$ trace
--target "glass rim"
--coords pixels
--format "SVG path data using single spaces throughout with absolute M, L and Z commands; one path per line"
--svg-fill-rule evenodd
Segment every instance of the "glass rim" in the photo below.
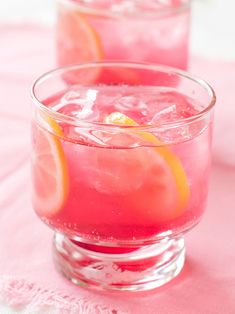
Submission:
M 30 95 L 35 105 L 52 118 L 68 124 L 84 128 L 89 128 L 107 130 L 129 129 L 134 130 L 145 131 L 145 130 L 153 132 L 162 128 L 169 129 L 193 123 L 195 121 L 199 120 L 209 113 L 214 108 L 216 101 L 216 95 L 214 89 L 204 80 L 185 71 L 175 68 L 167 66 L 148 63 L 117 61 L 106 61 L 104 62 L 93 62 L 71 65 L 57 68 L 44 73 L 35 80 L 30 89 Z M 162 72 L 168 74 L 175 74 L 199 85 L 206 91 L 209 97 L 208 103 L 203 110 L 189 117 L 171 121 L 162 122 L 158 124 L 148 124 L 131 126 L 129 125 L 118 125 L 93 121 L 93 122 L 82 119 L 57 112 L 47 106 L 36 97 L 38 84 L 39 85 L 49 79 L 54 75 L 59 75 L 64 73 L 67 71 L 78 70 L 88 68 L 93 68 L 98 66 L 100 67 L 119 66 L 145 70 Z M 140 87 L 145 85 L 139 85 Z
M 109 9 L 101 8 L 97 8 L 92 5 L 88 6 L 82 3 L 79 3 L 72 0 L 57 0 L 57 2 L 64 3 L 72 7 L 78 8 L 83 12 L 89 12 L 89 14 L 102 16 L 106 16 L 112 18 L 121 18 L 119 17 L 128 18 L 138 18 L 140 17 L 144 19 L 147 18 L 160 17 L 164 17 L 169 15 L 170 14 L 178 14 L 191 7 L 192 0 L 187 0 L 174 7 L 167 7 L 159 8 L 155 10 L 152 9 L 146 12 L 140 11 L 142 12 L 127 13 L 124 11 L 116 12 Z

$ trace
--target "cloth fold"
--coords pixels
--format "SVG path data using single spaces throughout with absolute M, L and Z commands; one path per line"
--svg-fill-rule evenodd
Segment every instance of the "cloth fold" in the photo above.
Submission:
M 115 309 L 109 308 L 103 305 L 93 303 L 81 297 L 81 298 L 76 297 L 57 291 L 49 290 L 45 288 L 41 288 L 34 283 L 29 282 L 22 279 L 15 279 L 7 277 L 0 277 L 0 291 L 1 299 L 10 306 L 17 309 L 21 311 L 23 310 L 27 313 L 39 314 L 42 313 L 58 313 L 69 314 L 73 313 L 96 314 L 124 314 L 128 312 L 119 311 Z

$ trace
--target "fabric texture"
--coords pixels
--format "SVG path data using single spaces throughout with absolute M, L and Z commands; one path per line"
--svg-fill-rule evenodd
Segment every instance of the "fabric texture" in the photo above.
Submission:
M 30 167 L 29 163 L 30 141 L 30 104 L 29 87 L 37 76 L 55 67 L 55 59 L 53 30 L 31 25 L 0 25 L 1 48 L 0 53 L 0 89 L 1 93 L 0 110 L 0 258 L 0 299 L 2 303 L 20 311 L 24 310 L 28 313 L 48 313 L 117 314 L 121 313 L 146 314 L 215 314 L 233 314 L 235 310 L 235 239 L 234 235 L 235 223 L 235 110 L 234 98 L 235 63 L 220 62 L 193 57 L 190 63 L 190 72 L 206 79 L 215 88 L 218 98 L 216 112 L 213 151 L 213 161 L 210 191 L 207 210 L 200 224 L 186 235 L 187 260 L 183 271 L 175 280 L 161 288 L 150 292 L 133 294 L 96 292 L 77 287 L 58 274 L 53 265 L 51 251 L 52 231 L 40 221 L 33 211 L 30 200 Z

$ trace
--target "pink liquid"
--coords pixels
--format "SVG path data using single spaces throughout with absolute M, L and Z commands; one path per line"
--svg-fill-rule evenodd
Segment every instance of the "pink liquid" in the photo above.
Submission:
M 57 31 L 58 45 L 58 61 L 59 65 L 75 64 L 75 63 L 102 60 L 122 60 L 163 64 L 183 69 L 187 69 L 188 53 L 188 45 L 190 14 L 190 10 L 188 6 L 183 7 L 188 1 L 177 0 L 161 1 L 95 1 L 90 4 L 80 0 L 76 1 L 69 0 L 67 1 L 62 1 L 58 8 L 58 27 Z M 105 9 L 109 14 L 98 13 Z
M 33 127 L 34 132 L 33 139 L 34 150 L 38 155 L 37 146 L 43 133 L 59 142 L 66 161 L 68 176 L 68 192 L 62 206 L 54 210 L 45 210 L 42 204 L 34 196 L 34 208 L 41 219 L 55 229 L 67 234 L 71 237 L 79 237 L 97 241 L 141 241 L 160 236 L 165 232 L 172 234 L 184 232 L 198 222 L 205 207 L 208 188 L 208 179 L 210 162 L 211 126 L 206 127 L 205 122 L 201 121 L 175 129 L 157 130 L 153 137 L 158 139 L 171 156 L 170 161 L 177 159 L 186 177 L 189 194 L 183 205 L 179 206 L 179 192 L 176 187 L 169 160 L 165 161 L 152 141 L 149 137 L 126 132 L 115 132 L 102 129 L 93 128 L 84 129 L 64 123 L 59 123 L 63 136 L 51 135 L 52 130 L 48 132 L 42 122 L 38 121 Z M 95 87 L 74 89 L 61 97 L 54 97 L 45 103 L 54 110 L 87 121 L 103 122 L 107 116 L 114 112 L 121 112 L 141 125 L 150 123 L 155 124 L 182 119 L 195 115 L 202 109 L 200 105 L 171 89 L 164 90 L 146 87 L 108 86 Z M 34 195 L 39 194 L 42 187 L 48 185 L 48 174 L 37 176 L 38 163 L 33 163 Z M 42 201 L 48 204 L 47 199 L 48 195 L 41 193 Z M 45 168 L 50 167 L 45 163 Z

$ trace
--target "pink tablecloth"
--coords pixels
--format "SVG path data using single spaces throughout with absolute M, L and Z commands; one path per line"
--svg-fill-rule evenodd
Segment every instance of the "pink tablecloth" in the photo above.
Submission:
M 218 95 L 218 104 L 216 114 L 216 125 L 213 155 L 213 163 L 211 185 L 207 212 L 199 226 L 187 235 L 187 260 L 183 271 L 176 280 L 160 289 L 145 293 L 131 294 L 103 293 L 93 292 L 74 286 L 55 271 L 51 256 L 51 244 L 52 232 L 38 220 L 32 209 L 30 202 L 29 156 L 29 123 L 30 109 L 29 86 L 36 76 L 53 67 L 53 34 L 51 30 L 31 26 L 1 26 L 0 27 L 1 48 L 0 55 L 0 173 L 0 301 L 15 308 L 27 309 L 27 313 L 42 313 L 44 308 L 46 313 L 84 313 L 94 314 L 98 313 L 191 314 L 235 314 L 235 100 L 235 63 L 224 63 L 192 57 L 191 66 L 192 72 L 205 78 L 214 86 Z

